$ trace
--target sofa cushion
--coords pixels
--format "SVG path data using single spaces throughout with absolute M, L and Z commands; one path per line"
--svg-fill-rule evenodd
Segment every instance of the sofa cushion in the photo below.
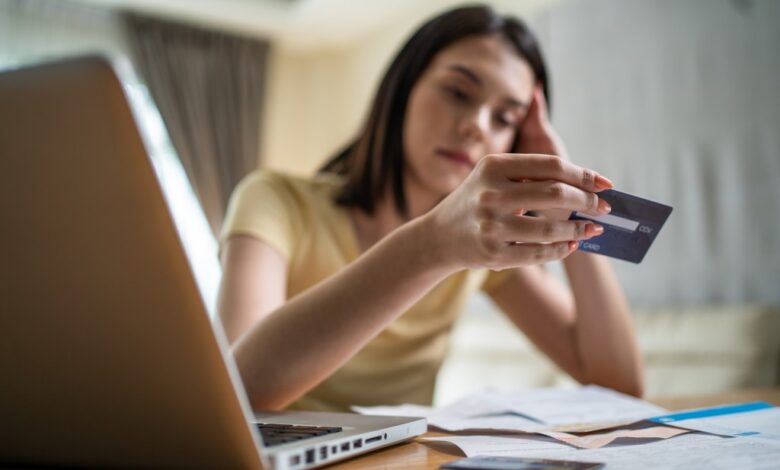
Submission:
M 780 383 L 780 308 L 755 305 L 737 306 L 677 307 L 635 310 L 635 321 L 646 368 L 646 397 L 714 393 L 744 388 L 774 385 Z M 436 404 L 447 403 L 473 391 L 489 388 L 501 390 L 515 390 L 538 387 L 574 386 L 575 382 L 536 349 L 522 333 L 484 297 L 472 301 L 454 329 L 451 341 L 450 353 L 439 374 L 435 399 Z

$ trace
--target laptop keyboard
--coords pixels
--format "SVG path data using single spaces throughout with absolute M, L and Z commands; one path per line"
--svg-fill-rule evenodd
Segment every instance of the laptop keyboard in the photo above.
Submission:
M 342 427 L 318 426 L 305 426 L 278 424 L 255 423 L 262 437 L 264 445 L 269 447 L 286 443 L 303 440 L 342 431 Z

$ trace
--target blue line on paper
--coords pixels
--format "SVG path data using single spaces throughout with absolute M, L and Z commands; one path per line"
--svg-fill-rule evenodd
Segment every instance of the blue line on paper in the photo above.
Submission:
M 686 420 L 690 419 L 705 418 L 730 414 L 740 413 L 754 411 L 773 407 L 774 406 L 766 402 L 753 402 L 741 404 L 721 406 L 677 413 L 650 418 L 649 421 L 661 423 L 667 423 Z

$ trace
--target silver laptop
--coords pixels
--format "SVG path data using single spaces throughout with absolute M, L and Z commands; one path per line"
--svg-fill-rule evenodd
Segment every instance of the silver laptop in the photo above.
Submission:
M 165 467 L 302 469 L 320 466 L 406 440 L 427 431 L 425 419 L 308 412 L 251 413 L 222 331 L 209 319 L 158 184 L 119 83 L 106 59 L 87 57 L 0 74 L 0 427 L 0 464 L 25 464 L 112 467 Z M 261 433 L 256 422 L 266 423 Z

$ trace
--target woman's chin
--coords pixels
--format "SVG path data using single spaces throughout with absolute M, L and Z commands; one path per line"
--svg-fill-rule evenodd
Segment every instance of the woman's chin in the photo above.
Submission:
M 431 187 L 435 192 L 439 193 L 442 198 L 448 195 L 460 186 L 465 179 L 465 176 L 450 174 L 443 174 L 433 182 L 432 181 Z
M 465 171 L 456 171 L 452 168 L 437 168 L 436 171 L 428 171 L 425 178 L 413 178 L 417 181 L 411 181 L 407 180 L 406 184 L 416 186 L 424 192 L 438 199 L 442 199 L 459 187 L 469 174 Z

